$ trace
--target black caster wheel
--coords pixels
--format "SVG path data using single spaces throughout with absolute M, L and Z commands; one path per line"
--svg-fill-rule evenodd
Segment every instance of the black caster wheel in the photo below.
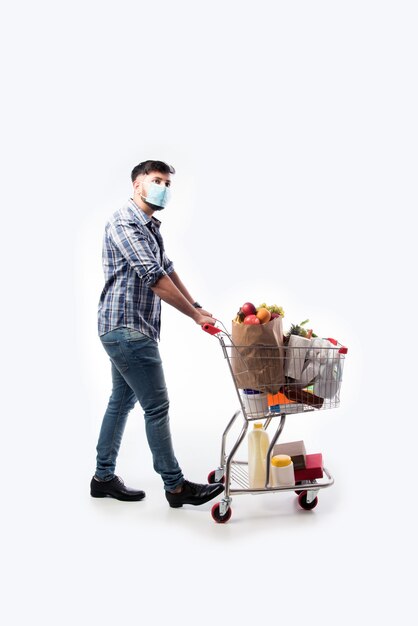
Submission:
M 219 483 L 224 484 L 225 482 L 225 476 L 221 476 L 223 477 L 218 481 L 215 481 L 215 469 L 208 474 L 207 480 L 209 484 L 214 484 L 218 482 Z
M 221 504 L 217 503 L 212 507 L 211 512 L 212 517 L 216 523 L 225 523 L 230 520 L 232 513 L 232 509 L 229 507 L 224 515 L 220 515 L 220 505 Z
M 311 510 L 317 506 L 318 502 L 318 497 L 315 497 L 311 502 L 307 502 L 307 491 L 302 491 L 298 497 L 298 502 L 301 507 L 305 510 Z

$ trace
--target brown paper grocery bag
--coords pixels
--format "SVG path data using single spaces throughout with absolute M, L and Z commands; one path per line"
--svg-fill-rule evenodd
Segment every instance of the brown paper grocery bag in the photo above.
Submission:
M 282 317 L 277 317 L 266 324 L 254 325 L 249 325 L 232 322 L 232 341 L 233 345 L 231 353 L 232 369 L 238 388 L 258 390 L 262 392 L 277 393 L 285 381 L 284 372 L 284 357 L 283 338 Z

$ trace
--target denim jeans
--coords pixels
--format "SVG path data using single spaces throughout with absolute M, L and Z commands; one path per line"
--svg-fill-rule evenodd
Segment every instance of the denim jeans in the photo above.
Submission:
M 174 455 L 169 423 L 169 400 L 157 342 L 136 330 L 124 327 L 120 327 L 105 334 L 100 337 L 102 344 L 110 359 L 112 367 L 112 393 L 103 420 L 97 446 L 97 459 L 96 476 L 103 480 L 110 480 L 114 476 L 116 461 L 129 412 L 138 400 L 144 412 L 147 439 L 152 453 L 155 471 L 161 475 L 166 490 L 171 490 L 182 483 L 184 479 L 181 469 Z

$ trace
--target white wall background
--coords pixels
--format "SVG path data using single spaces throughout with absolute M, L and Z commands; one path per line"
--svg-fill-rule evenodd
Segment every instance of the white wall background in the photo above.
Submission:
M 4 617 L 5 624 L 135 624 L 146 618 L 181 623 L 287 621 L 325 625 L 410 620 L 413 579 L 407 574 L 416 541 L 412 520 L 416 420 L 414 371 L 416 232 L 413 217 L 417 204 L 417 3 L 404 1 L 194 2 L 189 1 L 39 2 L 17 1 L 3 10 L 1 24 L 2 91 L 1 144 L 3 390 L 2 453 Z M 96 334 L 96 306 L 102 286 L 101 241 L 105 219 L 129 197 L 131 167 L 145 158 L 165 159 L 176 167 L 172 202 L 161 216 L 167 251 L 191 293 L 227 324 L 244 300 L 276 302 L 286 308 L 285 326 L 308 317 L 317 333 L 336 337 L 349 346 L 341 409 L 293 419 L 286 436 L 304 439 L 311 451 L 322 450 L 337 480 L 312 514 L 298 513 L 291 497 L 235 498 L 231 523 L 219 527 L 210 520 L 210 507 L 172 512 L 164 500 L 159 477 L 153 473 L 139 408 L 130 415 L 117 469 L 129 485 L 146 488 L 147 500 L 139 505 L 89 499 L 88 484 L 94 469 L 96 439 L 110 390 L 109 364 Z M 216 341 L 174 310 L 164 306 L 161 348 L 172 404 L 172 427 L 177 455 L 188 477 L 201 482 L 217 463 L 222 430 L 236 406 L 231 380 Z

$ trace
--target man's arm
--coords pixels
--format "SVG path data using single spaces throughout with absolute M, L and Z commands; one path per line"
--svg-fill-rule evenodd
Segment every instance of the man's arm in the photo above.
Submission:
M 186 294 L 181 291 L 172 278 L 175 272 L 171 272 L 170 276 L 162 276 L 151 288 L 160 298 L 184 314 L 192 318 L 198 325 L 209 324 L 214 324 L 215 320 L 211 317 L 203 314 L 201 309 L 194 308 L 192 304 L 193 301 L 190 295 L 176 274 L 175 278 L 185 290 Z
M 205 311 L 193 307 L 191 297 L 175 272 L 170 272 L 170 277 L 166 272 L 164 268 L 160 266 L 151 249 L 145 235 L 134 225 L 122 221 L 110 225 L 110 233 L 112 240 L 122 255 L 144 281 L 160 298 L 190 317 L 200 326 L 206 323 L 214 324 L 215 320 Z M 174 274 L 187 295 L 186 297 L 170 278 Z
M 192 297 L 176 272 L 177 271 L 172 271 L 169 275 L 172 281 L 178 289 L 192 305 L 195 301 Z M 213 315 L 204 309 L 200 309 L 200 314 L 205 315 L 211 316 Z
M 176 271 L 172 271 L 169 275 L 172 281 L 178 289 L 184 296 L 188 301 L 192 305 L 195 301 L 191 296 L 190 294 L 181 280 Z

